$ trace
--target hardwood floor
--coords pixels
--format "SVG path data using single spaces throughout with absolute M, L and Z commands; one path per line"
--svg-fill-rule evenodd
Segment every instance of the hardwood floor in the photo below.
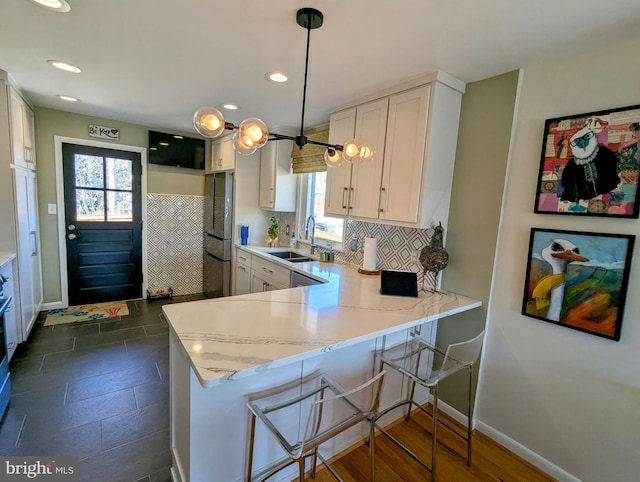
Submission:
M 399 448 L 384 435 L 379 433 L 376 439 L 376 482 L 419 481 L 465 482 L 476 481 L 512 481 L 547 482 L 555 480 L 530 464 L 479 432 L 473 434 L 473 447 L 471 467 L 466 467 L 466 442 L 440 423 L 438 430 L 437 464 L 436 475 L 433 479 L 430 472 Z M 389 432 L 402 441 L 424 460 L 429 460 L 431 449 L 431 418 L 417 410 L 408 422 L 397 422 Z M 345 482 L 361 482 L 369 480 L 369 447 L 363 443 L 338 456 L 331 461 L 332 465 Z M 314 480 L 307 476 L 307 481 L 326 482 L 335 482 L 335 478 L 325 468 L 320 468 Z M 439 418 L 446 418 L 448 423 L 464 434 L 465 428 L 440 412 Z

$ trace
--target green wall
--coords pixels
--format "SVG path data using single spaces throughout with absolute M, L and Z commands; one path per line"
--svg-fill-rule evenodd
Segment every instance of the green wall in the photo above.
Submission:
M 59 247 L 58 240 L 57 215 L 47 215 L 47 205 L 57 203 L 54 143 L 54 136 L 60 136 L 79 139 L 83 139 L 137 147 L 147 147 L 149 127 L 96 117 L 82 115 L 40 107 L 35 107 L 35 115 L 36 147 L 40 225 L 44 295 L 44 303 L 57 302 L 61 300 Z M 204 171 L 200 171 L 153 165 L 149 165 L 147 172 L 147 192 L 152 193 L 195 195 L 204 195 Z M 88 137 L 88 127 L 91 123 L 120 129 L 120 140 L 116 142 L 105 140 Z M 176 131 L 176 133 L 195 137 L 194 133 Z M 209 159 L 210 142 L 207 142 L 206 158 Z
M 513 71 L 499 76 L 468 84 L 463 96 L 446 245 L 450 258 L 449 264 L 443 272 L 442 288 L 481 300 L 483 304 L 481 308 L 449 317 L 438 325 L 437 344 L 443 346 L 473 337 L 483 329 L 486 321 L 502 202 L 520 71 Z M 461 373 L 441 385 L 440 395 L 445 402 L 457 409 L 466 413 L 468 404 L 466 375 Z

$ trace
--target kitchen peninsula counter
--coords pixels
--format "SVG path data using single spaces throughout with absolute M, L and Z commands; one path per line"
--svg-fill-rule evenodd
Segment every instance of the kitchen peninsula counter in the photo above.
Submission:
M 423 293 L 417 298 L 380 295 L 380 277 L 358 274 L 358 266 L 336 263 L 291 263 L 277 260 L 281 265 L 329 282 L 323 284 L 200 301 L 165 305 L 163 311 L 170 325 L 170 365 L 172 472 L 175 481 L 219 480 L 227 482 L 243 480 L 248 419 L 246 405 L 248 394 L 269 388 L 317 369 L 325 369 L 346 386 L 368 379 L 374 369 L 373 352 L 381 346 L 382 336 L 401 333 L 412 327 L 480 306 L 480 301 L 450 292 Z M 257 441 L 264 448 L 256 455 L 255 468 L 271 464 L 279 452 L 274 443 L 264 439 Z M 268 249 L 242 246 L 252 253 L 273 261 L 278 259 L 268 254 Z M 352 436 L 337 442 L 334 452 L 347 447 L 356 441 Z
M 185 303 L 164 305 L 163 310 L 182 346 L 189 356 L 193 368 L 203 387 L 210 387 L 248 376 L 271 367 L 295 362 L 326 352 L 345 347 L 480 306 L 480 301 L 450 292 L 421 293 L 418 298 L 380 295 L 380 276 L 370 276 L 357 273 L 358 267 L 350 264 L 309 262 L 293 264 L 268 255 L 269 248 L 248 248 L 247 251 L 319 279 L 328 280 L 325 284 Z

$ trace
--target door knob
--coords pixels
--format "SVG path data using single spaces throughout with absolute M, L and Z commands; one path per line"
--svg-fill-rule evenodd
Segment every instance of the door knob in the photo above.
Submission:
M 69 224 L 68 226 L 68 230 L 71 231 L 75 230 L 76 228 L 76 226 L 72 224 Z
M 73 240 L 77 238 L 76 234 L 72 233 L 68 235 L 68 239 L 71 240 Z

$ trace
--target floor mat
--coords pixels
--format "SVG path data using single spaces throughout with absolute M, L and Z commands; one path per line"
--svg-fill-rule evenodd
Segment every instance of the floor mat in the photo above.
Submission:
M 47 326 L 79 322 L 128 315 L 129 311 L 126 302 L 121 301 L 112 302 L 89 304 L 78 306 L 73 306 L 63 309 L 56 309 L 49 311 L 43 326 Z

